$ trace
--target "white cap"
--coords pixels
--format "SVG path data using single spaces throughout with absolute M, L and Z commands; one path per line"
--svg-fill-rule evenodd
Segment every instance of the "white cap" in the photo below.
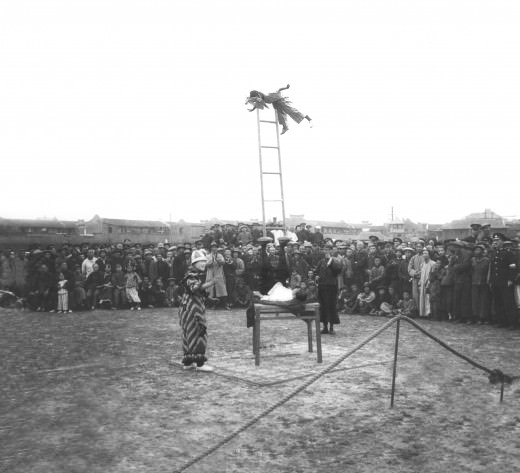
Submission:
M 207 261 L 207 258 L 206 253 L 200 250 L 196 250 L 192 252 L 191 259 L 191 264 L 193 264 L 199 261 Z

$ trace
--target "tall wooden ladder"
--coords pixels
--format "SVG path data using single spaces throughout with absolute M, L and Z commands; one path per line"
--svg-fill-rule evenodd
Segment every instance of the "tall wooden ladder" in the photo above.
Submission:
M 260 179 L 261 183 L 262 216 L 264 235 L 266 235 L 266 203 L 279 203 L 281 207 L 282 223 L 284 231 L 286 222 L 284 198 L 281 159 L 279 126 L 277 113 L 274 109 L 274 120 L 263 119 L 259 110 L 257 109 L 258 142 L 259 146 Z M 264 177 L 273 175 L 279 177 L 279 192 L 276 198 L 272 198 L 266 199 L 265 184 Z M 268 150 L 276 150 L 277 160 L 270 159 L 271 165 L 266 172 L 265 161 Z M 267 141 L 262 141 L 262 134 L 267 134 L 267 129 L 269 129 L 269 135 L 272 140 L 274 131 L 277 141 L 269 141 L 269 145 L 263 144 Z M 275 163 L 273 167 L 273 160 Z

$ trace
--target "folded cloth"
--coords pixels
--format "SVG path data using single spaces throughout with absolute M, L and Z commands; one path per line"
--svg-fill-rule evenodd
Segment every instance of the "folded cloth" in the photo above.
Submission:
M 280 282 L 277 282 L 269 291 L 267 295 L 262 296 L 260 300 L 262 303 L 270 301 L 273 302 L 287 302 L 293 300 L 295 296 L 292 290 L 283 286 Z

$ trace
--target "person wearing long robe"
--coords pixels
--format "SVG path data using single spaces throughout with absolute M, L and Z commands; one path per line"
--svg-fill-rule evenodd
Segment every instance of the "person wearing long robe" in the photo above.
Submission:
M 206 278 L 209 280 L 214 280 L 215 284 L 210 289 L 209 296 L 214 299 L 219 299 L 224 306 L 228 295 L 226 288 L 226 281 L 224 271 L 224 264 L 225 260 L 223 255 L 219 253 L 216 245 L 212 243 L 210 255 L 208 255 L 206 267 Z
M 204 276 L 206 272 L 207 257 L 203 251 L 195 250 L 191 256 L 191 265 L 181 283 L 184 289 L 179 311 L 179 321 L 182 331 L 183 354 L 182 363 L 185 370 L 192 369 L 196 369 L 200 371 L 211 371 L 214 369 L 204 364 L 207 360 L 206 353 L 208 340 L 205 302 L 207 295 L 207 289 L 214 286 L 216 280 L 208 280 L 204 281 Z
M 430 301 L 430 295 L 428 290 L 430 283 L 430 275 L 433 270 L 435 266 L 435 261 L 430 259 L 430 254 L 428 250 L 423 250 L 422 256 L 423 260 L 420 269 L 420 278 L 418 283 L 419 299 L 419 317 L 426 317 L 430 316 L 431 312 Z

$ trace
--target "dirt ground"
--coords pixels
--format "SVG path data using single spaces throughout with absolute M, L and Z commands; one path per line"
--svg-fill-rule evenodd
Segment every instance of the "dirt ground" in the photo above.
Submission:
M 209 312 L 210 362 L 215 368 L 215 373 L 184 372 L 178 364 L 181 356 L 180 335 L 176 311 L 160 309 L 137 311 L 102 311 L 61 315 L 1 310 L 0 320 L 0 471 L 11 473 L 170 473 L 271 405 L 388 321 L 377 317 L 343 316 L 335 336 L 323 335 L 323 365 L 316 364 L 315 353 L 306 353 L 306 326 L 299 320 L 267 322 L 262 325 L 262 366 L 255 367 L 251 349 L 251 329 L 246 329 L 243 311 Z M 403 322 L 401 332 L 395 407 L 389 408 L 395 329 L 390 329 L 317 382 L 187 471 L 200 473 L 219 472 L 261 473 L 282 472 L 393 472 L 416 473 L 473 472 L 520 472 L 520 384 L 506 387 L 504 402 L 499 404 L 499 387 L 489 384 L 485 374 L 458 359 Z M 420 323 L 446 342 L 485 365 L 515 375 L 520 373 L 520 332 L 484 326 L 471 326 L 425 321 Z

